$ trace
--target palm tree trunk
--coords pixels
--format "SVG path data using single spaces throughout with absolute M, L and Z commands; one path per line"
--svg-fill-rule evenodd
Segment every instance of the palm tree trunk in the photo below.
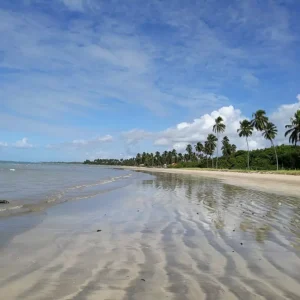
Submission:
M 207 169 L 208 167 L 208 155 L 206 155 L 207 165 Z
M 214 167 L 213 163 L 213 159 L 211 155 L 210 157 L 212 162 L 212 169 Z
M 250 157 L 249 146 L 248 139 L 246 136 L 247 147 L 248 151 L 248 155 L 247 159 L 248 171 L 250 168 Z
M 276 148 L 273 142 L 273 140 L 271 140 L 272 147 L 274 148 L 276 160 L 277 168 L 277 172 L 279 170 L 278 159 Z
M 219 135 L 217 132 L 217 153 L 216 166 L 216 170 L 218 167 L 218 149 L 219 139 Z

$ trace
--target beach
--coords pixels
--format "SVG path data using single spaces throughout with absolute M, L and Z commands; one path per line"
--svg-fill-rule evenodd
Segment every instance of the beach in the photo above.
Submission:
M 3 299 L 66 299 L 148 300 L 157 299 L 197 300 L 202 299 L 300 299 L 300 204 L 298 178 L 280 175 L 222 173 L 209 171 L 199 174 L 195 171 L 171 169 L 127 169 L 118 171 L 117 177 L 111 169 L 109 174 L 116 182 L 105 183 L 106 188 L 92 193 L 80 199 L 70 199 L 42 210 L 0 219 L 1 234 L 6 233 L 6 239 L 0 249 L 0 294 Z

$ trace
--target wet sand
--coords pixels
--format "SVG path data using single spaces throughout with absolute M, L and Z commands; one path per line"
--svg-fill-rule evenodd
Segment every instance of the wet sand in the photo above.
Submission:
M 126 187 L 99 196 L 58 205 L 47 210 L 37 225 L 13 237 L 0 251 L 0 294 L 2 299 L 69 299 L 145 300 L 156 299 L 200 300 L 205 299 L 300 299 L 300 198 L 277 195 L 230 185 L 215 179 L 188 175 L 155 172 L 155 176 L 142 174 Z M 41 214 L 30 214 L 29 218 L 41 218 Z M 16 216 L 15 220 L 21 228 L 24 224 Z
M 256 173 L 229 172 L 223 171 L 213 171 L 194 169 L 196 170 L 188 169 L 169 169 L 157 168 L 135 167 L 122 167 L 125 169 L 130 169 L 140 171 L 162 173 L 182 174 L 206 177 L 220 179 L 225 183 L 263 191 L 271 193 L 300 197 L 300 176 L 278 174 Z

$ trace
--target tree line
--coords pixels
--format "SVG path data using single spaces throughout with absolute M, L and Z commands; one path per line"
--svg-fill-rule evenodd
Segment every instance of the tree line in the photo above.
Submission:
M 188 144 L 185 153 L 179 153 L 174 149 L 169 151 L 150 153 L 138 153 L 135 158 L 125 159 L 97 159 L 93 161 L 88 160 L 83 163 L 88 164 L 115 165 L 137 166 L 144 165 L 149 167 L 154 166 L 173 165 L 173 167 L 232 168 L 237 169 L 250 168 L 259 170 L 266 169 L 277 169 L 281 168 L 290 169 L 300 168 L 300 151 L 296 144 L 300 141 L 300 110 L 298 110 L 290 120 L 290 124 L 285 125 L 286 130 L 285 137 L 289 137 L 289 142 L 294 146 L 285 145 L 275 146 L 275 141 L 278 131 L 276 125 L 270 121 L 264 110 L 259 110 L 252 114 L 252 120 L 242 120 L 237 131 L 238 136 L 246 139 L 247 151 L 239 150 L 238 152 L 235 144 L 231 144 L 229 138 L 225 135 L 221 140 L 221 145 L 222 156 L 219 156 L 219 147 L 220 135 L 224 134 L 226 130 L 226 126 L 221 116 L 217 117 L 212 128 L 212 133 L 209 134 L 204 142 L 199 142 L 194 145 Z M 270 142 L 271 148 L 250 151 L 248 139 L 252 136 L 254 130 L 260 132 L 264 138 Z M 216 157 L 212 156 L 216 153 Z

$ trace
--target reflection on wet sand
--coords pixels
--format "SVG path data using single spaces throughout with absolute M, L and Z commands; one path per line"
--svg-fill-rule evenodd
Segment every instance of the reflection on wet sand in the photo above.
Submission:
M 158 299 L 198 300 L 203 299 L 300 299 L 300 203 L 299 199 L 274 195 L 224 184 L 216 180 L 173 174 L 159 173 L 152 176 L 141 174 L 140 179 L 121 190 L 112 192 L 110 197 L 90 199 L 86 202 L 89 208 L 82 209 L 83 201 L 64 204 L 61 209 L 65 213 L 52 213 L 44 222 L 33 229 L 14 238 L 1 254 L 0 263 L 3 267 L 1 271 L 0 292 L 7 299 L 141 299 L 145 300 Z M 106 201 L 107 206 L 102 206 L 101 201 Z M 100 227 L 102 232 L 96 232 Z

